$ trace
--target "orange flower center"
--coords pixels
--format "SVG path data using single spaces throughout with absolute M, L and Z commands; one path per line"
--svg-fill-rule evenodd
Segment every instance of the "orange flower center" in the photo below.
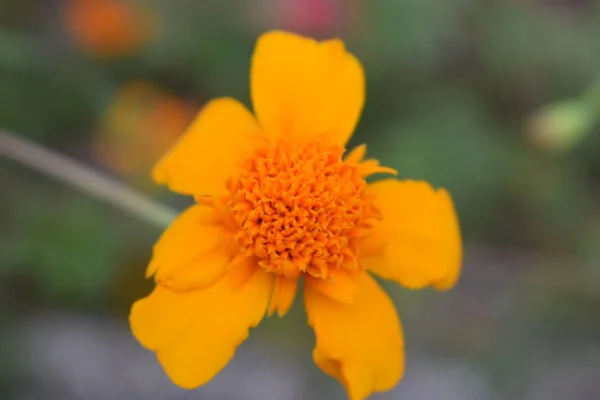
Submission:
M 266 143 L 256 148 L 251 157 L 244 162 L 242 174 L 229 184 L 230 195 L 228 205 L 233 214 L 237 229 L 235 238 L 247 255 L 257 257 L 259 265 L 267 271 L 291 277 L 298 277 L 302 272 L 318 278 L 328 279 L 330 269 L 358 269 L 357 256 L 359 242 L 370 232 L 371 222 L 379 215 L 365 193 L 366 183 L 357 166 L 344 162 L 341 157 L 344 150 L 338 146 L 328 146 L 319 140 L 300 144 L 283 139 L 273 143 Z

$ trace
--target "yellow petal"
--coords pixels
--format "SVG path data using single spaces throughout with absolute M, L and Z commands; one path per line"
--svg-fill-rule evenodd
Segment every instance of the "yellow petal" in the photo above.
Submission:
M 431 285 L 439 289 L 447 289 L 454 285 L 460 273 L 462 260 L 462 251 L 459 225 L 451 197 L 444 189 L 435 190 L 428 183 L 420 181 L 407 181 L 386 180 L 371 184 L 369 190 L 374 196 L 374 204 L 381 211 L 382 219 L 375 227 L 371 236 L 366 239 L 361 248 L 360 260 L 368 269 L 385 278 L 393 280 L 409 288 L 420 288 Z
M 335 271 L 330 271 L 330 279 L 325 279 L 315 278 L 308 275 L 305 278 L 306 282 L 314 289 L 334 300 L 350 304 L 354 302 L 358 293 L 358 288 L 355 274 L 345 271 Z
M 357 278 L 359 292 L 353 304 L 346 304 L 334 300 L 314 288 L 306 281 L 305 302 L 309 323 L 315 331 L 316 345 L 313 354 L 314 361 L 323 371 L 339 379 L 344 386 L 351 400 L 362 400 L 375 391 L 385 391 L 395 386 L 403 374 L 404 368 L 404 345 L 400 323 L 394 307 L 390 299 L 375 281 L 368 273 L 363 272 Z
M 361 144 L 350 151 L 346 154 L 344 158 L 344 162 L 355 165 L 356 164 L 361 163 L 364 158 L 366 154 L 367 149 L 365 144 Z
M 293 303 L 296 293 L 298 283 L 298 279 L 290 279 L 280 275 L 276 280 L 273 291 L 273 293 L 268 310 L 268 315 L 271 316 L 276 310 L 281 318 L 285 315 Z
M 228 268 L 232 272 L 228 274 L 231 283 L 236 290 L 244 286 L 248 280 L 252 277 L 255 271 L 258 266 L 256 259 L 253 257 L 246 257 L 242 254 L 239 254 L 233 259 Z
M 191 207 L 180 215 L 162 235 L 154 247 L 153 257 L 146 273 L 148 277 L 154 274 L 156 282 L 178 290 L 184 290 L 201 288 L 210 285 L 225 273 L 228 265 L 233 258 L 228 241 L 227 231 L 219 224 L 216 212 L 213 208 L 200 204 Z
M 265 34 L 259 38 L 252 61 L 251 74 L 251 94 L 255 112 L 266 134 L 273 137 L 313 138 L 320 135 L 325 135 L 331 144 L 344 145 L 351 135 L 357 123 L 364 103 L 365 91 L 364 73 L 360 62 L 351 54 L 346 51 L 343 42 L 337 39 L 320 42 L 287 32 L 274 31 Z
M 233 356 L 238 345 L 247 337 L 249 328 L 256 326 L 263 317 L 271 294 L 273 280 L 271 275 L 257 268 L 252 276 L 240 290 L 235 290 L 229 278 L 225 277 L 206 289 L 178 292 L 161 285 L 157 286 L 151 294 L 133 305 L 130 316 L 130 323 L 133 334 L 143 346 L 156 352 L 159 361 L 167 374 L 175 384 L 185 388 L 192 388 L 202 385 L 214 377 L 228 362 Z
M 202 195 L 212 195 L 224 192 L 226 180 L 237 172 L 241 162 L 250 151 L 251 141 L 259 134 L 260 130 L 252 114 L 239 102 L 230 98 L 220 98 L 211 101 L 203 108 L 184 134 L 171 150 L 160 160 L 153 170 L 153 177 L 158 183 L 167 184 L 174 191 L 185 194 Z
M 359 175 L 365 178 L 370 176 L 374 174 L 379 174 L 383 173 L 387 174 L 396 175 L 399 173 L 395 169 L 388 167 L 380 166 L 379 161 L 374 159 L 368 159 L 360 163 L 357 167 L 358 171 L 357 171 Z

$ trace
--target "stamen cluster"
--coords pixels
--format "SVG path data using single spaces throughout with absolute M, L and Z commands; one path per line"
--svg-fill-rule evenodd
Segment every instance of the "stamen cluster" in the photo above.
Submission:
M 249 256 L 257 256 L 259 265 L 267 271 L 295 278 L 302 272 L 318 278 L 327 279 L 331 268 L 358 269 L 357 257 L 359 241 L 369 233 L 373 219 L 379 216 L 365 192 L 366 182 L 355 165 L 342 161 L 343 147 L 325 145 L 319 140 L 300 144 L 283 139 L 274 142 L 264 143 L 256 148 L 251 157 L 245 160 L 242 174 L 229 184 L 230 194 L 228 204 L 237 226 L 236 240 Z

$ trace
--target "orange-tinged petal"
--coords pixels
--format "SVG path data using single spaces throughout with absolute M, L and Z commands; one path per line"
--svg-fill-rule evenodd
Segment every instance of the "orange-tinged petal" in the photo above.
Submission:
M 311 287 L 334 300 L 350 304 L 354 302 L 359 291 L 356 278 L 356 274 L 344 270 L 330 271 L 330 279 L 325 279 L 315 278 L 307 275 L 305 279 Z
M 387 279 L 393 280 L 409 288 L 421 288 L 431 285 L 439 289 L 448 289 L 454 285 L 460 273 L 462 260 L 461 236 L 456 214 L 451 197 L 444 189 L 436 190 L 426 182 L 418 181 L 399 181 L 390 179 L 374 183 L 368 188 L 374 196 L 374 205 L 379 208 L 383 219 L 376 224 L 371 236 L 366 239 L 361 248 L 360 258 L 362 263 L 373 272 Z
M 291 279 L 284 276 L 278 276 L 275 283 L 272 296 L 268 310 L 268 315 L 271 316 L 276 310 L 281 318 L 285 315 L 292 305 L 295 297 L 298 283 L 298 279 Z
M 344 156 L 344 160 L 346 163 L 353 164 L 357 164 L 361 162 L 364 158 L 366 154 L 367 149 L 365 144 L 361 144 L 350 151 Z
M 198 204 L 191 207 L 180 215 L 163 234 L 154 247 L 154 254 L 146 273 L 147 277 L 154 275 L 157 283 L 161 283 L 177 290 L 184 290 L 201 288 L 210 285 L 225 273 L 226 269 L 232 258 L 227 232 L 218 222 L 215 210 L 209 206 Z M 229 240 L 233 240 L 229 234 Z
M 313 359 L 316 365 L 324 372 L 340 381 L 340 382 L 348 392 L 348 382 L 345 377 L 342 370 L 342 362 L 329 358 L 321 353 L 316 347 L 313 351 Z
M 174 191 L 185 194 L 202 195 L 213 195 L 225 191 L 226 180 L 237 172 L 241 163 L 251 151 L 251 143 L 260 133 L 260 129 L 254 117 L 241 103 L 231 98 L 220 98 L 211 101 L 203 108 L 184 134 L 171 150 L 160 160 L 153 170 L 153 178 L 159 183 L 167 184 Z
M 305 302 L 309 324 L 313 327 L 316 337 L 316 345 L 313 355 L 314 362 L 325 372 L 339 379 L 344 386 L 351 400 L 363 400 L 373 392 L 389 390 L 397 384 L 404 371 L 404 343 L 400 323 L 394 307 L 388 296 L 367 272 L 362 272 L 357 278 L 359 292 L 353 304 L 347 304 L 334 300 L 317 290 L 307 280 L 305 291 Z
M 387 174 L 396 175 L 398 174 L 396 170 L 392 168 L 379 165 L 379 160 L 369 159 L 358 164 L 358 174 L 365 178 L 374 174 L 379 174 L 383 173 Z
M 228 362 L 233 356 L 238 345 L 247 337 L 249 328 L 256 326 L 263 317 L 271 294 L 273 279 L 271 275 L 257 268 L 251 278 L 237 291 L 226 276 L 206 289 L 181 292 L 174 291 L 162 285 L 158 285 L 150 295 L 134 304 L 130 316 L 130 322 L 133 333 L 143 346 L 156 352 L 159 361 L 167 374 L 175 384 L 185 388 L 192 388 L 202 385 L 214 377 Z
M 357 123 L 364 104 L 365 92 L 364 74 L 360 62 L 351 54 L 346 51 L 343 42 L 337 39 L 320 42 L 287 32 L 274 31 L 262 35 L 258 40 L 252 61 L 251 74 L 251 94 L 255 112 L 266 134 L 272 137 L 284 136 L 307 139 L 323 135 L 333 144 L 344 145 L 351 135 Z
M 255 257 L 244 257 L 241 253 L 233 259 L 228 268 L 230 269 L 231 273 L 228 275 L 232 285 L 236 290 L 244 286 L 249 279 L 253 276 L 255 270 L 258 266 Z

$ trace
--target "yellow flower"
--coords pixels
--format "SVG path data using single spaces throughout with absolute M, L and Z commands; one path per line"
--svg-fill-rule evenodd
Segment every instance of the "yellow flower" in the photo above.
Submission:
M 436 190 L 424 182 L 389 179 L 368 185 L 364 178 L 375 173 L 396 173 L 372 160 L 363 160 L 366 148 L 361 145 L 342 158 L 345 145 L 357 123 L 364 101 L 364 73 L 358 60 L 346 51 L 341 40 L 316 41 L 284 32 L 268 32 L 258 40 L 251 65 L 251 92 L 256 118 L 233 98 L 220 98 L 208 103 L 174 148 L 155 166 L 153 177 L 175 191 L 195 196 L 196 202 L 169 227 L 157 243 L 146 275 L 155 277 L 156 289 L 147 297 L 134 304 L 129 318 L 134 335 L 145 347 L 153 351 L 172 381 L 183 388 L 193 388 L 208 382 L 226 365 L 251 328 L 257 325 L 266 313 L 284 315 L 293 303 L 299 279 L 304 278 L 304 301 L 309 323 L 317 336 L 312 358 L 323 371 L 340 380 L 352 400 L 364 399 L 375 391 L 385 391 L 396 385 L 404 372 L 404 344 L 399 320 L 392 302 L 372 277 L 372 273 L 414 289 L 432 286 L 441 290 L 453 286 L 459 276 L 462 255 L 460 233 L 452 201 L 445 189 Z

